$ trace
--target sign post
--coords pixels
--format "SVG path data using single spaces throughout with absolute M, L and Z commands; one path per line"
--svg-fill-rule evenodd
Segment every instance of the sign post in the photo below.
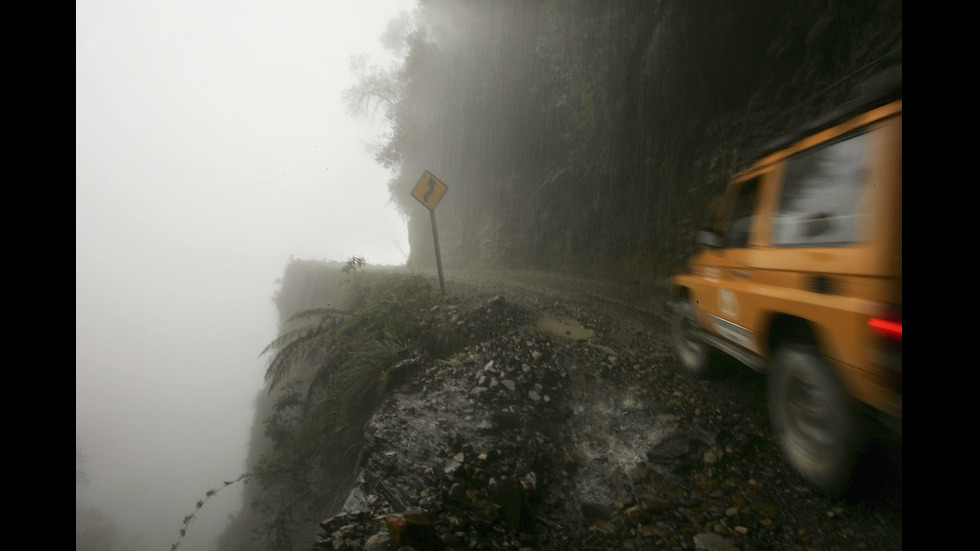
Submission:
M 445 291 L 443 274 L 435 215 L 434 211 L 439 201 L 449 188 L 426 169 L 412 192 L 412 196 L 429 210 L 434 242 L 438 273 L 439 277 L 441 294 L 445 296 Z

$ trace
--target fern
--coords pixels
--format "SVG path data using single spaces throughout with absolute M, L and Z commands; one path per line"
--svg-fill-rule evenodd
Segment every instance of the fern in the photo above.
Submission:
M 343 320 L 344 312 L 330 308 L 319 308 L 298 313 L 289 319 L 287 326 L 306 321 L 301 327 L 287 331 L 275 339 L 263 349 L 259 356 L 265 355 L 275 349 L 276 353 L 266 370 L 265 379 L 269 386 L 270 393 L 289 373 L 296 365 L 305 362 L 315 365 L 322 362 L 333 341 L 334 331 Z M 310 323 L 311 318 L 316 323 Z
M 353 261 L 344 272 L 358 279 L 353 281 L 359 294 L 356 306 L 348 312 L 330 308 L 314 308 L 297 313 L 283 323 L 284 331 L 264 348 L 259 356 L 272 354 L 265 376 L 269 394 L 278 393 L 264 428 L 273 448 L 259 459 L 251 470 L 264 491 L 261 503 L 255 503 L 269 519 L 276 518 L 274 511 L 290 510 L 297 530 L 308 521 L 335 509 L 341 492 L 350 486 L 361 456 L 365 423 L 397 382 L 399 372 L 415 362 L 407 360 L 446 350 L 452 341 L 453 328 L 434 314 L 437 296 L 430 282 L 420 277 L 375 279 L 371 273 L 357 273 L 358 263 Z M 274 537 L 278 540 L 284 536 L 277 528 Z

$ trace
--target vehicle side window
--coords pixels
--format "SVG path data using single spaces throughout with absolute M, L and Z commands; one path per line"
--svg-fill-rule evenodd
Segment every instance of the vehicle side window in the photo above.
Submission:
M 743 248 L 747 246 L 754 216 L 754 210 L 759 182 L 757 178 L 744 183 L 733 208 L 730 225 L 724 235 L 723 244 L 724 248 Z
M 838 246 L 855 242 L 866 211 L 865 193 L 868 156 L 869 132 L 848 135 L 840 140 L 802 152 L 789 160 L 777 210 L 773 219 L 773 244 L 777 246 Z

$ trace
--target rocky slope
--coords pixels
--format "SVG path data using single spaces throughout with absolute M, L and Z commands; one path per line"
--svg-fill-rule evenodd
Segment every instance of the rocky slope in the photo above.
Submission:
M 670 348 L 664 282 L 622 284 L 543 274 L 471 274 L 450 274 L 445 298 L 434 314 L 449 320 L 474 343 L 448 361 L 406 360 L 400 372 L 404 378 L 367 427 L 360 476 L 341 513 L 323 521 L 315 550 L 396 549 L 842 549 L 893 550 L 902 548 L 901 442 L 885 439 L 876 450 L 876 468 L 845 498 L 830 500 L 812 491 L 784 462 L 770 434 L 763 399 L 764 378 L 735 364 L 711 381 L 696 380 L 681 371 Z

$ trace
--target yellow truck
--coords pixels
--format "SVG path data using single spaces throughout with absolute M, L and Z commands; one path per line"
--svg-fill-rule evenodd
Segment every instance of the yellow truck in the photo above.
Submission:
M 851 481 L 872 432 L 885 425 L 901 434 L 902 402 L 902 100 L 899 94 L 853 104 L 828 116 L 770 150 L 734 178 L 718 205 L 710 227 L 698 235 L 703 248 L 673 279 L 671 289 L 676 353 L 683 367 L 699 376 L 707 376 L 720 352 L 766 374 L 767 400 L 771 427 L 789 463 L 808 481 L 827 494 L 840 494 Z

